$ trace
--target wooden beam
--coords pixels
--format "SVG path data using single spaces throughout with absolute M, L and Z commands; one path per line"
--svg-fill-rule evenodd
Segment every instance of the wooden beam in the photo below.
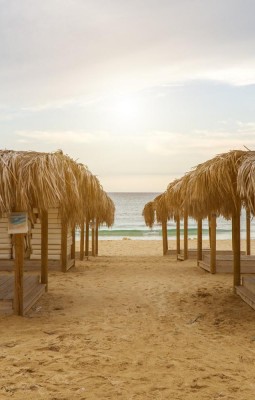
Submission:
M 87 217 L 85 227 L 86 227 L 85 232 L 85 256 L 88 257 L 89 255 L 89 220 Z
M 209 246 L 211 249 L 211 218 L 212 217 L 208 216 L 208 220 L 209 234 Z
M 42 211 L 41 214 L 41 283 L 46 284 L 46 286 L 45 290 L 48 291 L 48 212 L 46 211 Z
M 210 261 L 210 272 L 213 274 L 217 273 L 216 272 L 216 216 L 215 214 L 211 214 L 210 219 L 210 226 L 211 238 L 210 242 L 211 242 Z
M 235 288 L 236 286 L 240 286 L 241 282 L 241 275 L 240 270 L 241 272 L 240 263 L 241 265 L 240 238 L 240 205 L 238 208 L 233 210 L 232 217 L 232 233 L 233 255 L 233 288 L 234 292 L 236 292 Z
M 15 248 L 15 275 L 14 286 L 15 284 L 14 291 L 14 311 L 16 315 L 24 316 L 23 315 L 23 301 L 24 297 L 23 288 L 23 278 L 24 256 L 24 234 L 14 234 Z
M 96 228 L 95 235 L 96 233 L 95 241 L 96 239 L 95 246 L 95 250 L 96 256 L 98 256 L 99 242 L 99 223 L 97 218 L 96 221 Z
M 93 219 L 92 224 L 92 240 L 91 238 L 92 242 L 92 256 L 95 256 L 95 223 Z
M 71 259 L 75 260 L 75 225 L 72 230 L 72 238 L 71 253 Z
M 62 272 L 66 272 L 67 270 L 67 223 L 63 221 L 62 220 L 61 238 L 61 256 Z
M 201 259 L 202 261 L 202 218 L 199 218 L 197 222 L 197 264 Z
M 248 210 L 246 210 L 246 253 L 247 255 L 251 255 L 251 243 L 250 226 L 250 219 L 251 221 L 250 211 Z
M 163 248 L 163 255 L 166 255 L 168 250 L 168 245 L 167 228 L 167 221 L 165 220 L 166 221 L 162 221 L 162 232 Z
M 188 214 L 186 210 L 184 213 L 184 260 L 188 259 Z
M 177 258 L 180 253 L 181 249 L 180 248 L 180 219 L 179 215 L 176 219 L 176 246 Z
M 84 258 L 84 219 L 81 224 L 80 233 L 80 260 L 83 260 Z

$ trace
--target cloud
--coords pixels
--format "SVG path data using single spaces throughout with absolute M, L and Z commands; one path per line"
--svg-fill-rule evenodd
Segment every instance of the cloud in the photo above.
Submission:
M 206 1 L 202 0 L 161 0 L 157 2 L 153 0 L 119 1 L 113 0 L 75 1 L 45 0 L 41 3 L 24 0 L 13 5 L 13 2 L 4 2 L 0 16 L 1 55 L 0 66 L 0 101 L 4 104 L 17 104 L 32 109 L 48 107 L 48 105 L 85 95 L 96 96 L 113 91 L 147 88 L 156 85 L 173 85 L 195 79 L 205 79 L 222 81 L 237 85 L 247 85 L 255 83 L 255 28 L 254 21 L 255 1 L 227 0 Z
M 226 152 L 233 149 L 245 149 L 244 145 L 251 149 L 255 149 L 255 138 L 254 133 L 255 123 L 245 123 L 237 122 L 236 124 L 235 131 L 230 132 L 222 130 L 194 130 L 188 133 L 181 133 L 162 131 L 158 131 L 151 133 L 147 139 L 146 145 L 146 149 L 149 153 L 164 157 L 177 157 L 180 161 L 180 157 L 187 157 L 191 160 L 194 153 L 199 160 L 199 157 L 208 158 L 222 152 Z
M 39 131 L 16 131 L 16 135 L 19 137 L 18 141 L 24 143 L 24 139 L 27 143 L 31 142 L 38 141 L 42 142 L 46 144 L 61 144 L 61 145 L 70 143 L 75 144 L 83 144 L 96 143 L 100 142 L 103 138 L 105 141 L 108 137 L 108 134 L 105 132 L 99 132 L 93 133 L 85 132 L 65 131 L 61 132 L 51 131 L 43 131 L 37 130 Z

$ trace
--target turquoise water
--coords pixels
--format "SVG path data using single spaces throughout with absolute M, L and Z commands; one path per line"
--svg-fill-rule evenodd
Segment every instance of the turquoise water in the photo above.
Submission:
M 162 236 L 161 231 L 161 225 L 155 224 L 152 230 L 146 226 L 142 214 L 143 209 L 145 204 L 154 199 L 159 193 L 108 193 L 114 202 L 116 207 L 115 220 L 113 227 L 109 229 L 103 225 L 99 231 L 99 238 L 104 240 L 108 239 L 115 240 L 126 238 L 137 240 L 160 240 Z M 222 218 L 217 218 L 217 239 L 231 239 L 231 222 L 227 221 Z M 188 238 L 193 239 L 197 237 L 196 223 L 193 219 L 189 219 Z M 175 223 L 172 221 L 168 221 L 168 240 L 175 240 L 176 236 Z M 209 236 L 208 224 L 206 220 L 203 223 L 203 238 L 208 240 Z M 245 239 L 245 215 L 243 212 L 241 220 L 241 237 Z M 255 239 L 255 224 L 251 223 L 251 237 Z M 181 221 L 181 234 L 183 234 L 183 224 Z M 79 239 L 79 233 L 77 230 L 76 234 Z

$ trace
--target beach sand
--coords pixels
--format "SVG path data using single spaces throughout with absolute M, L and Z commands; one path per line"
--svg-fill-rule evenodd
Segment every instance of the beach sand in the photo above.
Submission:
M 105 399 L 141 400 L 154 399 L 189 400 L 224 399 L 254 400 L 255 391 L 255 311 L 232 292 L 232 275 L 212 275 L 197 267 L 195 259 L 177 263 L 174 256 L 162 256 L 162 245 L 160 241 L 119 240 L 115 241 L 101 241 L 99 245 L 99 257 L 76 262 L 76 267 L 67 273 L 51 272 L 49 278 L 49 290 L 26 317 L 0 316 L 1 352 L 0 399 L 100 400 Z M 218 248 L 231 248 L 231 241 L 218 241 Z M 171 248 L 175 246 L 174 241 L 169 243 Z

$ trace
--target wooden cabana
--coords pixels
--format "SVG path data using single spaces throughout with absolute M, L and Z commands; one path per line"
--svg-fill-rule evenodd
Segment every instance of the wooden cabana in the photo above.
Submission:
M 242 205 L 244 205 L 244 199 L 242 199 L 237 188 L 237 178 L 239 169 L 242 163 L 250 152 L 238 150 L 234 150 L 227 153 L 221 154 L 199 165 L 194 171 L 186 189 L 186 194 L 183 206 L 188 208 L 191 215 L 198 220 L 209 217 L 211 224 L 211 272 L 216 273 L 216 216 L 221 215 L 226 219 L 232 219 L 233 266 L 234 278 L 234 288 L 240 285 L 241 261 L 240 236 L 240 214 Z
M 57 214 L 61 220 L 60 238 L 61 252 L 60 259 L 62 267 L 67 268 L 68 254 L 68 225 L 73 226 L 81 217 L 80 174 L 77 163 L 60 151 L 53 153 L 45 153 L 5 150 L 0 152 L 0 217 L 2 217 L 0 228 L 2 241 L 6 242 L 9 237 L 7 226 L 1 225 L 18 212 L 24 220 L 29 220 L 32 226 L 38 223 L 38 218 L 35 218 L 35 210 L 40 220 L 40 244 L 40 251 L 38 255 L 40 266 L 40 275 L 36 274 L 36 280 L 33 274 L 28 272 L 24 274 L 25 243 L 32 232 L 29 226 L 21 233 L 12 232 L 12 240 L 15 251 L 7 253 L 13 258 L 12 263 L 13 269 L 12 273 L 1 272 L 0 301 L 2 308 L 13 308 L 16 314 L 23 315 L 38 299 L 47 287 L 48 283 L 49 233 L 49 214 L 57 208 Z M 6 257 L 0 261 L 4 263 L 10 260 Z M 35 259 L 30 262 L 35 263 Z

